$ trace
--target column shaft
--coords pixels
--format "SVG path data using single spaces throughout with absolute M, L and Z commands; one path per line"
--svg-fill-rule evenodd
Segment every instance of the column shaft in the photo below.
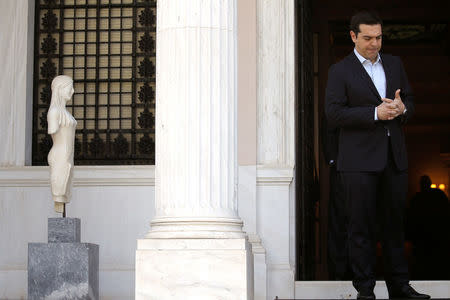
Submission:
M 157 10 L 156 103 L 156 214 L 149 237 L 175 237 L 179 231 L 185 237 L 185 231 L 208 231 L 208 235 L 216 235 L 218 231 L 241 232 L 242 223 L 237 215 L 237 176 L 236 139 L 237 94 L 236 81 L 236 0 L 209 1 L 199 0 L 185 1 L 159 0 Z

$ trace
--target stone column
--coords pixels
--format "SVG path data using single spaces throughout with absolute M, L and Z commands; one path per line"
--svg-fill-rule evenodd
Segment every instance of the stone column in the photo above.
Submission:
M 237 214 L 237 190 L 236 127 L 237 110 L 236 65 L 236 0 L 186 1 L 158 1 L 157 14 L 156 99 L 157 107 L 156 128 L 156 215 L 151 225 L 151 230 L 148 237 L 189 237 L 193 234 L 205 237 L 242 237 L 242 223 Z
M 156 214 L 151 223 L 151 229 L 145 239 L 139 240 L 136 258 L 136 299 L 251 299 L 252 287 L 252 265 L 251 252 L 237 212 L 237 130 L 236 13 L 236 0 L 159 0 L 157 8 L 156 111 Z

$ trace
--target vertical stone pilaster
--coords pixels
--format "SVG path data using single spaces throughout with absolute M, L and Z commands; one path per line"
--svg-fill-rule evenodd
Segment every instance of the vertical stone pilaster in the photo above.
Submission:
M 19 167 L 31 164 L 31 145 L 32 137 L 31 133 L 33 81 L 33 69 L 34 13 L 35 1 L 27 0 L 6 0 L 0 2 L 0 45 L 2 45 L 2 54 L 0 61 L 2 68 L 0 75 L 0 141 L 0 167 Z
M 267 287 L 266 294 L 267 299 L 272 299 L 276 296 L 283 298 L 294 298 L 294 289 L 296 261 L 295 220 L 300 217 L 295 215 L 295 183 L 293 179 L 295 163 L 295 117 L 297 113 L 295 105 L 295 71 L 298 66 L 295 57 L 295 39 L 297 35 L 295 31 L 295 0 L 256 0 L 257 28 L 257 172 L 258 234 L 262 241 L 263 249 L 256 243 L 251 243 L 255 250 L 260 252 L 255 256 L 255 265 L 266 268 L 266 277 L 262 278 L 255 277 L 256 282 L 264 280 Z M 268 216 L 277 215 L 276 221 Z M 265 258 L 265 265 L 258 262 Z M 262 254 L 264 249 L 268 254 Z M 278 251 L 284 249 L 289 251 Z
M 288 166 L 294 166 L 295 162 L 295 85 L 295 26 L 294 18 L 295 0 L 256 0 L 257 10 L 257 89 L 257 131 L 258 135 L 257 146 L 257 164 L 271 167 Z

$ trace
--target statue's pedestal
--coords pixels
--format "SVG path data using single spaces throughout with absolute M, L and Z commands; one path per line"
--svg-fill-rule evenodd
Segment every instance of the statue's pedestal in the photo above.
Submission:
M 233 238 L 227 239 L 223 238 L 211 239 L 204 238 L 192 239 L 163 239 L 147 238 L 139 240 L 136 255 L 136 291 L 135 296 L 137 300 L 162 300 L 179 299 L 194 300 L 209 299 L 244 300 L 253 299 L 253 264 L 251 246 L 246 238 Z
M 99 246 L 95 244 L 80 242 L 80 219 L 72 218 L 48 218 L 48 243 L 28 243 L 28 299 L 99 299 Z

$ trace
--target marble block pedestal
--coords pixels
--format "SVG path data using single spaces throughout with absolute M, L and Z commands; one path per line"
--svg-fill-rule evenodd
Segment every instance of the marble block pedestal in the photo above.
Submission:
M 139 240 L 136 255 L 136 291 L 135 295 L 137 300 L 195 299 L 248 300 L 253 299 L 253 261 L 251 255 L 251 246 L 246 238 L 218 239 L 155 239 L 148 238 Z
M 48 218 L 48 243 L 28 243 L 28 299 L 99 299 L 99 246 L 95 244 L 80 242 L 80 220 L 75 218 Z

